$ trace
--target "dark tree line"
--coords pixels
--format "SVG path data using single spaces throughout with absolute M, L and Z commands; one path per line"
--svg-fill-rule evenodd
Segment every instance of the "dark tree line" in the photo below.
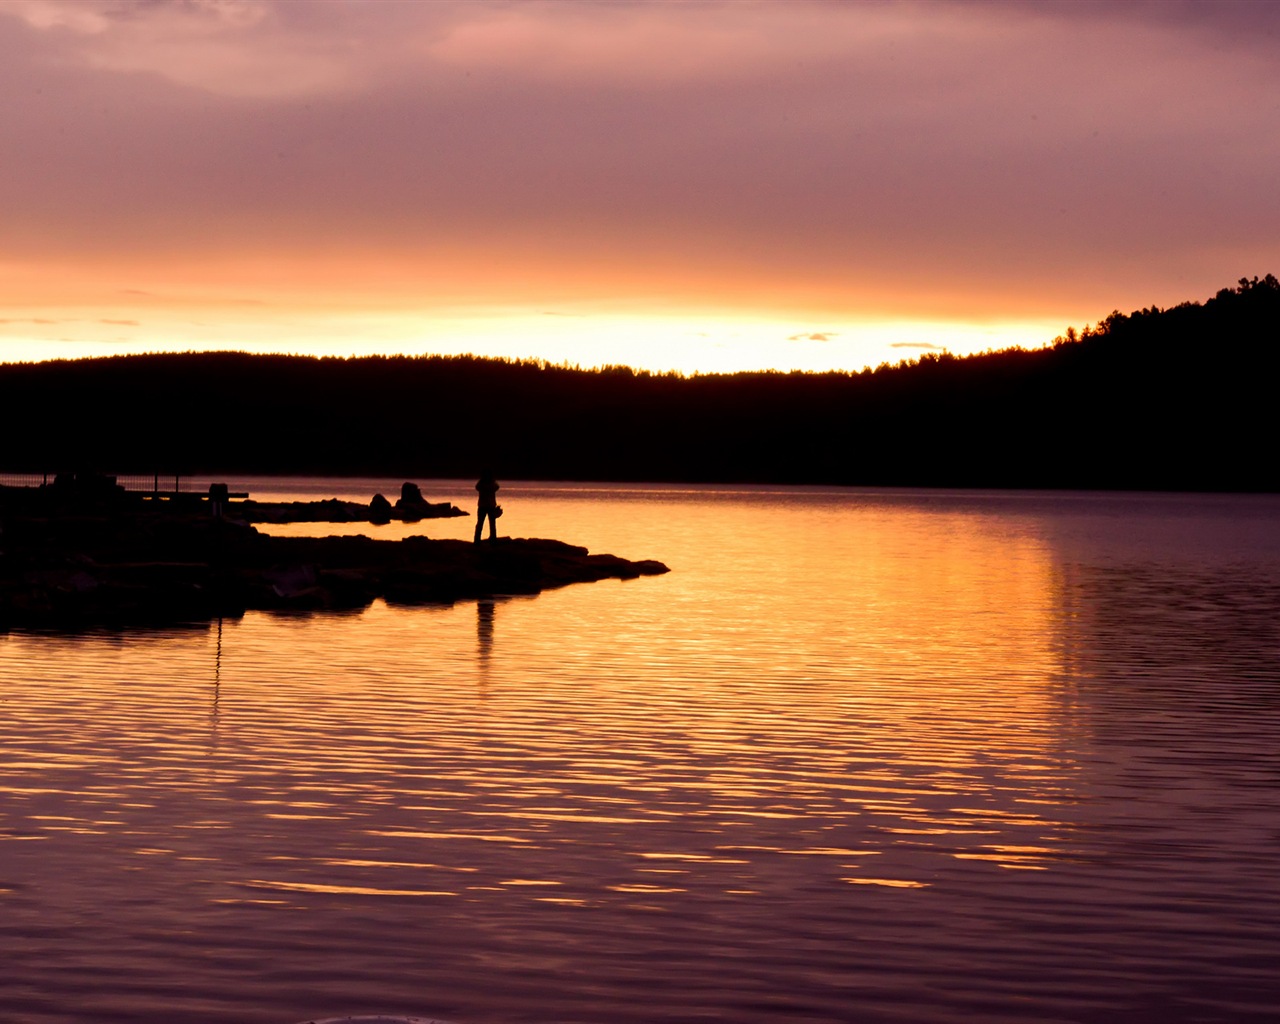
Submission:
M 390 475 L 413 479 L 475 475 L 485 465 L 507 478 L 1278 491 L 1275 395 L 1280 344 L 1280 284 L 1271 276 L 1242 281 L 1202 303 L 1111 314 L 1093 328 L 1071 330 L 1047 349 L 1002 351 L 961 358 L 943 354 L 857 373 L 751 373 L 684 377 L 610 368 L 594 372 L 536 363 L 439 356 L 341 359 L 218 353 L 152 355 L 0 366 L 0 429 L 6 442 L 0 469 L 36 472 L 94 469 L 122 473 L 273 473 Z

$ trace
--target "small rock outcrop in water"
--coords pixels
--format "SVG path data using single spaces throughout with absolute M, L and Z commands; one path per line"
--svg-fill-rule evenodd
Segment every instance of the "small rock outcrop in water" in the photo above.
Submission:
M 392 508 L 389 502 L 380 492 L 373 496 L 369 504 L 368 511 L 369 521 L 376 524 L 385 524 L 390 522 L 392 517 Z
M 394 520 L 416 522 L 426 519 L 460 517 L 469 514 L 448 502 L 427 502 L 416 484 L 406 482 L 402 486 L 400 499 L 393 505 L 383 494 L 374 494 L 368 505 L 334 498 L 310 502 L 260 502 L 246 499 L 236 507 L 238 516 L 246 522 L 276 524 L 299 522 L 327 522 L 338 523 L 361 522 L 384 525 Z
M 0 631 L 13 626 L 123 625 L 202 620 L 257 610 L 359 609 L 379 598 L 399 604 L 449 603 L 461 599 L 533 593 L 574 583 L 655 575 L 669 571 L 662 563 L 599 555 L 555 540 L 507 539 L 484 543 L 412 537 L 393 542 L 361 536 L 310 538 L 271 537 L 236 519 L 216 519 L 198 504 L 186 511 L 142 501 L 122 500 L 80 508 L 13 497 L 14 488 L 0 493 L 0 561 Z
M 424 499 L 419 487 L 415 484 L 410 482 L 405 482 L 402 486 L 400 499 L 395 503 L 395 509 L 402 520 L 411 522 L 420 520 L 430 514 L 430 505 Z

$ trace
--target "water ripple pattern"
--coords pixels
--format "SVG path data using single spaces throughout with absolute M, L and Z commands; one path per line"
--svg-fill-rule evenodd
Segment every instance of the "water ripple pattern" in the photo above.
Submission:
M 668 576 L 429 609 L 376 605 L 358 614 L 268 616 L 151 632 L 0 635 L 0 1018 L 31 1024 L 192 1022 L 254 1024 L 364 1014 L 439 1017 L 461 1022 L 1265 1021 L 1280 999 L 1280 504 L 1275 499 L 526 485 L 505 485 L 503 528 L 670 564 Z M 254 493 L 309 497 L 320 483 L 248 481 Z M 464 538 L 467 518 L 385 528 Z M 471 506 L 464 482 L 438 482 L 436 499 Z

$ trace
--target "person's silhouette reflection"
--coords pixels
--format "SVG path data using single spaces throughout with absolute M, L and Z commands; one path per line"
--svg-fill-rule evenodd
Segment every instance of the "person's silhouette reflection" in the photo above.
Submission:
M 477 601 L 477 612 L 476 624 L 477 636 L 477 681 L 479 689 L 479 696 L 483 699 L 487 694 L 490 678 L 491 660 L 494 636 L 495 602 L 490 599 Z
M 219 744 L 220 702 L 220 678 L 223 643 L 223 618 L 220 614 L 217 619 L 214 666 L 212 705 L 210 713 L 210 737 L 209 744 L 211 752 L 216 750 Z
M 496 521 L 502 511 L 497 502 L 497 494 L 500 486 L 487 468 L 474 486 L 479 496 L 474 541 L 480 543 L 483 525 L 486 518 L 489 522 L 489 540 L 496 540 Z
M 479 658 L 482 664 L 487 664 L 492 653 L 494 632 L 495 602 L 491 600 L 479 600 L 477 604 L 477 641 Z

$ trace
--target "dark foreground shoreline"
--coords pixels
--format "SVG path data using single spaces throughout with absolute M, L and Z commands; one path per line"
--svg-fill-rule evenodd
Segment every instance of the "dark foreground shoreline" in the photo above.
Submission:
M 191 510 L 155 503 L 114 501 L 52 510 L 28 504 L 0 491 L 0 556 L 0 632 L 16 627 L 124 626 L 203 621 L 240 615 L 249 610 L 304 611 L 361 609 L 379 598 L 402 605 L 446 604 L 465 599 L 530 594 L 575 583 L 629 579 L 668 572 L 667 566 L 655 561 L 633 561 L 553 540 L 504 538 L 480 543 L 413 537 L 395 541 L 358 536 L 297 538 L 268 536 L 238 517 L 234 502 L 223 519 L 211 515 L 207 506 Z

